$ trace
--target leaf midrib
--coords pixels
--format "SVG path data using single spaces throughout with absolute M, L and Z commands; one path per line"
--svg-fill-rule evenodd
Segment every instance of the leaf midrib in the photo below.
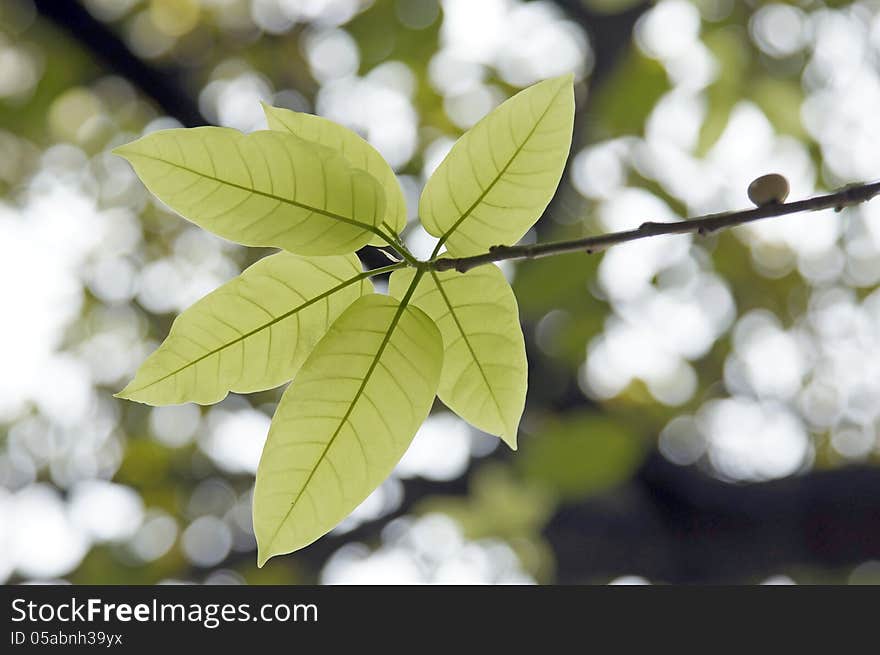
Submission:
M 191 168 L 164 158 L 142 153 L 129 153 L 130 157 L 140 157 L 154 160 L 204 178 L 241 190 L 284 203 L 359 227 L 384 238 L 375 225 L 361 222 L 318 207 L 314 207 L 298 201 L 235 183 Z
M 126 395 L 134 394 L 156 385 L 214 355 L 254 335 L 299 312 L 317 302 L 332 295 L 345 288 L 372 275 L 372 271 L 367 271 L 351 278 L 294 308 L 255 328 L 250 331 L 235 338 L 168 373 L 142 386 L 128 391 Z
M 432 253 L 431 258 L 437 257 L 439 250 L 460 225 L 476 208 L 486 197 L 502 177 L 513 162 L 519 155 L 525 146 L 533 136 L 538 127 L 544 119 L 564 87 L 561 87 L 552 97 L 543 111 L 521 144 L 515 150 L 503 167 L 472 204 L 453 225 L 441 236 Z M 470 158 L 469 153 L 466 157 Z
M 448 297 L 436 272 L 432 270 L 431 275 L 462 337 L 478 369 L 495 406 L 499 419 L 506 430 L 508 430 L 508 426 L 506 426 L 500 404 L 493 388 L 489 381 L 481 362 L 477 356 L 474 350 L 467 333 L 464 329 L 459 320 L 456 311 Z
M 416 274 L 407 292 L 400 302 L 378 349 L 367 371 L 361 384 L 338 425 L 320 454 L 306 479 L 287 511 L 279 522 L 267 546 L 267 550 L 271 551 L 281 529 L 287 521 L 321 464 L 327 456 L 329 451 L 354 409 L 380 360 L 401 317 L 409 302 L 424 271 L 419 270 Z
M 285 116 L 276 114 L 275 119 L 279 121 L 286 129 L 290 134 L 305 141 L 315 143 L 324 147 L 334 147 L 332 146 L 323 144 L 317 141 L 309 139 L 299 134 L 295 128 L 290 126 L 287 121 Z M 381 224 L 392 234 L 397 234 L 397 230 L 387 222 L 384 218 Z M 348 161 L 350 165 L 357 170 L 361 170 L 374 177 L 377 177 L 365 167 L 358 166 L 352 162 Z M 378 235 L 386 241 L 388 239 L 383 235 Z M 344 152 L 340 150 L 340 155 L 345 158 Z M 365 139 L 364 141 L 365 144 L 372 147 Z M 355 134 L 359 139 L 359 135 Z

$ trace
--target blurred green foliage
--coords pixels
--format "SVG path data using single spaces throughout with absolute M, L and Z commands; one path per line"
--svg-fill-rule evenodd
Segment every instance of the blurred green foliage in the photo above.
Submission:
M 565 501 L 575 502 L 597 493 L 607 492 L 630 480 L 644 456 L 648 443 L 629 426 L 622 427 L 619 421 L 609 416 L 592 413 L 568 416 L 564 420 L 554 421 L 540 431 L 540 437 L 525 441 L 522 457 L 515 460 L 525 480 L 540 485 Z

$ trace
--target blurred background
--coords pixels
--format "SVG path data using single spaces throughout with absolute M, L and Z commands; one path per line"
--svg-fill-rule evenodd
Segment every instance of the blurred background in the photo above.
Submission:
M 746 206 L 748 181 L 771 170 L 788 176 L 794 200 L 880 175 L 880 2 L 683 0 L 373 0 L 0 0 L 0 582 L 67 581 L 74 583 L 854 583 L 880 582 L 880 281 L 880 204 L 775 219 L 706 238 L 681 235 L 629 243 L 598 256 L 572 255 L 504 266 L 517 292 L 530 360 L 530 388 L 516 455 L 437 405 L 393 475 L 333 532 L 310 547 L 256 569 L 250 506 L 254 472 L 280 390 L 228 398 L 215 406 L 148 407 L 111 398 L 165 335 L 175 314 L 268 252 L 229 244 L 167 212 L 109 150 L 150 130 L 212 123 L 247 131 L 265 128 L 259 101 L 330 117 L 367 137 L 398 172 L 410 206 L 409 246 L 424 255 L 434 242 L 414 221 L 420 188 L 458 136 L 504 99 L 540 79 L 574 71 L 578 104 L 571 160 L 557 194 L 528 240 L 568 238 Z

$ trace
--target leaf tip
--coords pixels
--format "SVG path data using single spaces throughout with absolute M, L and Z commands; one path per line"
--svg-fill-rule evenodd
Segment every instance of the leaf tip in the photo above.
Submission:
M 116 398 L 126 400 L 130 400 L 132 399 L 130 387 L 131 387 L 131 383 L 130 383 L 124 387 L 124 388 L 113 394 L 113 397 Z
M 521 411 L 515 418 L 511 417 L 506 417 L 503 421 L 503 427 L 499 434 L 499 436 L 502 440 L 512 451 L 516 451 L 518 448 L 518 438 L 519 428 L 522 414 Z
M 258 568 L 263 568 L 267 562 L 275 556 L 285 554 L 285 552 L 292 552 L 297 549 L 286 551 L 277 547 L 274 540 L 270 540 L 268 544 L 260 543 L 263 541 L 258 534 L 257 537 L 257 564 Z
M 116 147 L 111 150 L 111 154 L 118 156 L 127 160 L 129 159 L 129 155 L 131 152 L 131 146 L 133 142 L 130 142 Z
M 132 388 L 136 380 L 132 380 L 122 389 L 114 394 L 113 395 L 114 398 L 155 406 L 160 403 L 151 402 L 138 393 L 141 392 L 143 388 Z
M 560 89 L 565 86 L 573 86 L 575 77 L 574 78 L 574 73 L 571 72 L 546 79 L 536 84 L 540 84 Z

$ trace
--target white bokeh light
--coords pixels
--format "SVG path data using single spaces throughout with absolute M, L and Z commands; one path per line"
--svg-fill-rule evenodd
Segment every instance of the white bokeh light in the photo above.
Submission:
M 257 468 L 270 425 L 270 419 L 265 413 L 246 407 L 232 409 L 222 404 L 212 408 L 208 415 L 208 427 L 200 446 L 220 468 L 232 473 L 255 473 Z
M 466 423 L 451 413 L 445 412 L 429 416 L 419 429 L 409 448 L 395 469 L 395 474 L 403 478 L 419 476 L 430 480 L 450 480 L 458 477 L 465 472 L 470 461 L 471 446 L 470 429 Z
M 321 584 L 534 584 L 534 580 L 522 570 L 518 559 L 508 545 L 498 540 L 467 541 L 454 521 L 445 515 L 431 514 L 418 519 L 403 518 L 389 524 L 383 534 L 383 545 L 374 551 L 359 544 L 350 544 L 340 549 L 327 561 L 321 574 Z
M 69 502 L 71 517 L 78 526 L 86 530 L 95 542 L 120 541 L 131 537 L 139 528 L 143 519 L 143 503 L 137 492 L 130 487 L 99 480 L 92 480 L 79 483 L 74 488 Z
M 10 561 L 20 575 L 28 578 L 43 579 L 57 578 L 70 572 L 78 565 L 87 552 L 90 544 L 86 531 L 71 518 L 64 502 L 55 490 L 44 484 L 38 484 L 26 488 L 13 495 L 9 522 L 3 524 L 3 532 L 14 527 L 10 534 L 0 537 L 0 543 L 6 541 Z

